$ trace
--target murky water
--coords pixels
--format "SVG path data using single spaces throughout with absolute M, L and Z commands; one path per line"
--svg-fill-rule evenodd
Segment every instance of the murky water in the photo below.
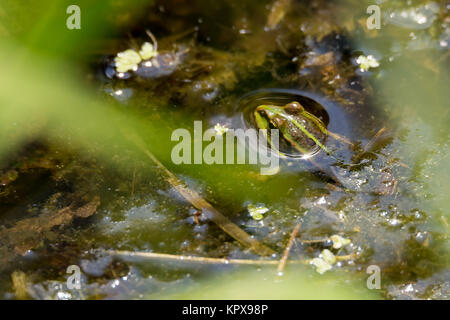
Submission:
M 191 264 L 111 256 L 108 249 L 230 259 L 260 259 L 258 255 L 238 243 L 184 199 L 166 179 L 163 171 L 133 146 L 110 145 L 107 160 L 99 156 L 102 146 L 84 147 L 80 151 L 69 149 L 51 139 L 32 145 L 4 171 L 19 175 L 1 191 L 2 225 L 0 236 L 3 256 L 0 277 L 0 292 L 4 298 L 16 298 L 18 290 L 11 280 L 12 271 L 25 273 L 29 298 L 161 298 L 206 297 L 227 297 L 235 288 L 241 297 L 267 297 L 238 284 L 247 281 L 273 298 L 272 293 L 285 298 L 307 297 L 308 290 L 294 290 L 294 284 L 308 288 L 336 288 L 322 296 L 319 289 L 314 297 L 422 298 L 449 299 L 448 257 L 449 181 L 448 47 L 450 39 L 448 7 L 444 1 L 385 1 L 381 6 L 381 29 L 366 30 L 367 4 L 363 1 L 291 1 L 277 23 L 270 16 L 272 1 L 171 1 L 150 1 L 145 15 L 138 15 L 124 4 L 112 17 L 122 17 L 114 40 L 83 62 L 90 75 L 89 88 L 98 92 L 97 97 L 119 112 L 124 122 L 139 118 L 135 129 L 145 140 L 149 149 L 169 170 L 243 230 L 275 251 L 274 255 L 265 259 L 280 260 L 293 228 L 303 222 L 290 254 L 292 260 L 304 262 L 301 266 L 287 265 L 282 278 L 275 278 L 276 268 L 256 264 L 251 266 Z M 204 130 L 218 125 L 231 129 L 253 127 L 252 111 L 260 104 L 282 105 L 297 100 L 323 121 L 328 130 L 344 138 L 349 143 L 327 138 L 325 145 L 333 151 L 333 158 L 321 151 L 312 157 L 324 170 L 319 170 L 307 160 L 293 156 L 283 159 L 280 171 L 275 175 L 263 176 L 256 165 L 173 164 L 169 155 L 176 142 L 170 140 L 173 130 L 184 127 L 192 133 L 194 121 L 202 121 Z M 36 239 L 32 236 L 18 242 L 11 235 L 26 229 L 19 222 L 72 206 L 72 197 L 82 204 L 81 195 L 99 196 L 101 204 L 96 212 L 49 227 Z M 145 30 L 151 30 L 157 40 L 161 55 L 150 64 L 141 61 L 137 70 L 119 74 L 112 63 L 117 53 L 150 41 Z M 66 289 L 66 267 L 77 264 L 82 270 L 81 290 Z M 309 261 L 323 258 L 325 248 L 340 258 L 321 276 Z M 382 273 L 380 290 L 368 290 L 366 268 L 372 265 L 378 266 Z M 250 204 L 267 209 L 261 220 L 254 219 L 248 209 Z M 360 59 L 372 55 L 379 65 L 364 69 Z M 349 242 L 340 248 L 330 238 L 336 234 Z M 209 289 L 215 286 L 222 289 L 223 296 Z M 127 19 L 127 13 L 136 15 L 136 19 Z M 196 141 L 204 148 L 208 142 Z

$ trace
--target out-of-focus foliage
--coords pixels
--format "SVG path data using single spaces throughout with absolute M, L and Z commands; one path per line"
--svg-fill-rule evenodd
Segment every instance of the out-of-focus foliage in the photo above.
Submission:
M 146 9 L 154 2 L 143 0 L 121 0 L 117 1 L 111 0 L 99 0 L 95 1 L 83 0 L 74 1 L 68 0 L 45 0 L 37 2 L 30 0 L 4 0 L 0 5 L 0 36 L 5 37 L 13 37 L 20 40 L 24 44 L 36 50 L 53 55 L 63 55 L 74 59 L 82 57 L 102 49 L 110 38 L 127 29 L 130 24 L 142 18 L 146 13 Z M 78 5 L 81 9 L 81 30 L 69 30 L 66 26 L 66 20 L 70 15 L 65 12 L 70 5 Z M 105 41 L 98 42 L 98 39 L 105 39 Z
M 43 135 L 70 147 L 76 147 L 96 144 L 101 147 L 98 152 L 108 152 L 108 146 L 125 143 L 121 131 L 139 130 L 139 121 L 122 115 L 96 97 L 95 92 L 84 85 L 88 71 L 84 66 L 87 62 L 86 58 L 106 43 L 94 40 L 106 39 L 145 13 L 144 7 L 148 7 L 152 2 L 139 0 L 135 1 L 75 1 L 81 8 L 81 30 L 69 30 L 66 26 L 67 13 L 66 8 L 74 1 L 13 1 L 5 0 L 0 5 L 0 69 L 5 76 L 0 79 L 0 99 L 2 106 L 0 113 L 0 157 L 11 155 L 13 151 L 30 141 Z

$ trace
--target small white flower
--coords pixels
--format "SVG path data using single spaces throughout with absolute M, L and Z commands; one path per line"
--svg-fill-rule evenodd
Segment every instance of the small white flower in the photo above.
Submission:
M 141 55 L 142 60 L 148 60 L 154 57 L 158 54 L 156 50 L 154 50 L 154 46 L 150 43 L 149 42 L 146 42 L 141 46 L 141 50 L 139 51 L 140 57 Z
M 270 210 L 266 207 L 261 205 L 256 206 L 252 204 L 251 204 L 247 206 L 247 208 L 251 217 L 255 220 L 261 220 L 263 219 L 263 215 L 269 211 Z
M 316 267 L 316 272 L 320 273 L 318 274 L 323 274 L 323 273 L 332 269 L 332 265 L 336 263 L 337 260 L 335 255 L 329 250 L 328 249 L 324 249 L 321 253 L 320 257 L 312 259 L 310 263 Z
M 333 243 L 333 246 L 331 246 L 335 249 L 339 249 L 346 246 L 346 245 L 350 244 L 351 240 L 349 239 L 344 238 L 338 235 L 332 235 L 330 238 L 330 239 Z
M 368 55 L 367 57 L 363 55 L 361 55 L 356 59 L 356 62 L 360 67 L 361 72 L 363 72 L 367 71 L 371 68 L 375 68 L 379 66 L 380 65 L 378 61 L 372 55 Z
M 122 73 L 127 72 L 134 69 L 136 70 L 138 66 L 138 65 L 142 60 L 141 55 L 140 57 L 139 53 L 134 50 L 130 49 L 129 49 L 122 52 L 118 53 L 115 59 L 114 59 L 116 67 L 117 72 Z

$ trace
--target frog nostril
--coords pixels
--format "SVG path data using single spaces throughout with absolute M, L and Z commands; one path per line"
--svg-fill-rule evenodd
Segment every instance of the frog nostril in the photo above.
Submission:
M 273 120 L 276 126 L 279 128 L 285 125 L 286 121 L 285 119 L 279 118 L 274 118 Z

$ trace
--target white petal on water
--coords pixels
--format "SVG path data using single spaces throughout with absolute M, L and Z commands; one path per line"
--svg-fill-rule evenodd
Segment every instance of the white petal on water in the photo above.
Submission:
M 335 263 L 336 262 L 336 258 L 334 254 L 329 250 L 327 249 L 325 249 L 321 252 L 321 256 L 323 260 L 331 265 Z
M 349 239 L 344 238 L 338 235 L 332 235 L 329 239 L 333 241 L 333 246 L 331 246 L 335 249 L 339 249 L 346 246 L 347 245 L 351 243 L 351 240 Z
M 374 56 L 370 55 L 367 56 L 361 55 L 356 59 L 356 62 L 360 67 L 361 72 L 363 72 L 367 71 L 371 68 L 375 68 L 379 66 L 380 65 L 379 63 Z
M 156 56 L 158 51 L 154 50 L 154 46 L 150 43 L 149 42 L 145 42 L 141 47 L 141 49 L 139 52 L 139 53 L 142 58 L 142 60 L 148 60 Z
M 214 126 L 214 129 L 217 135 L 222 135 L 226 133 L 229 129 L 229 128 L 218 123 Z
M 142 60 L 141 56 L 135 50 L 129 49 L 122 52 L 118 53 L 115 59 L 114 60 L 116 67 L 117 72 L 122 73 L 135 69 L 136 69 L 138 65 Z
M 247 207 L 248 210 L 251 217 L 255 220 L 259 220 L 263 219 L 263 215 L 269 211 L 270 210 L 266 207 L 262 205 L 257 205 L 249 204 Z
M 332 269 L 332 265 L 320 258 L 315 258 L 309 263 L 316 267 L 316 272 L 319 272 L 317 273 L 322 274 Z

